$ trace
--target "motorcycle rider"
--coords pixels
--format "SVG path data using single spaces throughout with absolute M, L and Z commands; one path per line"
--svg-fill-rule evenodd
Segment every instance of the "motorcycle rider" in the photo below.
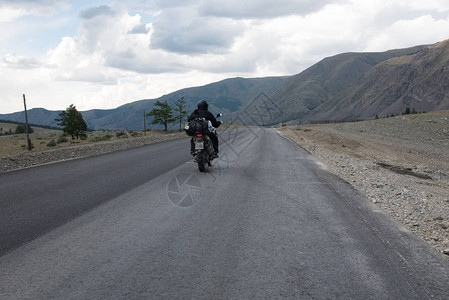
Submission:
M 197 109 L 193 111 L 191 115 L 189 116 L 188 121 L 190 121 L 197 118 L 203 118 L 211 122 L 213 127 L 217 128 L 221 125 L 221 121 L 217 121 L 213 114 L 212 113 L 208 111 L 208 103 L 204 100 L 200 100 L 197 105 Z M 208 135 L 211 141 L 215 151 L 216 155 L 217 158 L 218 156 L 218 151 L 219 153 L 218 145 L 219 143 L 218 138 L 216 134 L 211 132 Z M 192 139 L 191 141 L 191 150 L 192 156 L 194 153 L 194 143 Z

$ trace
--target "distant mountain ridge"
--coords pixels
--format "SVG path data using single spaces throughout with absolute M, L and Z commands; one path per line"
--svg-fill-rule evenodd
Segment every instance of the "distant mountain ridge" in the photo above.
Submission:
M 208 100 L 212 113 L 221 112 L 225 114 L 224 121 L 252 125 L 272 125 L 286 122 L 296 124 L 319 120 L 341 120 L 370 119 L 399 114 L 409 107 L 419 111 L 428 111 L 449 109 L 449 40 L 431 45 L 425 45 L 374 53 L 345 53 L 326 58 L 300 73 L 292 76 L 257 78 L 248 79 L 242 78 L 233 78 L 199 87 L 183 89 L 156 99 L 148 99 L 137 101 L 109 110 L 93 110 L 81 112 L 89 127 L 95 129 L 129 129 L 142 130 L 144 110 L 148 112 L 156 100 L 166 101 L 171 104 L 183 96 L 186 101 L 188 110 L 192 111 L 200 99 Z M 59 111 L 50 111 L 43 109 L 33 109 L 29 111 L 30 123 L 55 126 Z M 0 115 L 0 119 L 23 121 L 23 112 L 4 115 Z
M 283 122 L 302 123 L 316 118 L 329 119 L 343 119 L 357 115 L 359 112 L 350 112 L 353 114 L 348 114 L 346 108 L 342 105 L 332 111 L 333 115 L 324 113 L 345 100 L 342 96 L 359 84 L 364 83 L 366 77 L 372 70 L 376 66 L 390 59 L 400 57 L 404 57 L 418 53 L 427 47 L 425 46 L 417 46 L 411 48 L 375 53 L 345 53 L 326 58 L 302 72 L 290 77 L 281 85 L 268 94 L 269 98 L 282 113 L 263 124 L 258 125 L 271 125 Z M 239 119 L 244 119 L 244 123 L 251 123 L 251 117 L 247 114 L 239 114 Z
M 247 79 L 238 77 L 227 79 L 213 83 L 204 86 L 182 89 L 155 99 L 145 99 L 126 104 L 114 109 L 101 110 L 97 109 L 81 112 L 89 128 L 94 129 L 118 129 L 143 130 L 144 112 L 149 112 L 157 100 L 162 101 L 166 101 L 171 105 L 179 98 L 184 97 L 188 111 L 193 111 L 196 107 L 197 102 L 202 99 L 206 99 L 209 103 L 211 111 L 218 113 L 219 112 L 226 114 L 237 111 L 250 99 L 254 98 L 262 91 L 268 91 L 278 86 L 285 81 L 287 77 L 276 77 L 254 78 Z M 41 108 L 36 108 L 28 111 L 28 118 L 30 123 L 55 126 L 57 122 L 55 120 L 61 111 L 51 111 Z M 24 111 L 8 114 L 0 114 L 0 119 L 24 122 Z M 147 125 L 148 128 L 160 128 L 157 126 L 153 126 Z M 147 124 L 151 122 L 151 118 L 147 118 Z M 176 129 L 176 124 L 172 126 Z

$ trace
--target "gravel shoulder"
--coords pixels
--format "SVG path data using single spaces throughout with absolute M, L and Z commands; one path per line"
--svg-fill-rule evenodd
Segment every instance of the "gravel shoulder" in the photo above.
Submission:
M 449 110 L 431 113 L 402 116 L 391 118 L 353 123 L 341 123 L 337 124 L 292 126 L 279 128 L 280 132 L 316 156 L 334 172 L 358 190 L 395 219 L 428 243 L 438 251 L 449 255 Z
M 6 156 L 0 159 L 0 173 L 39 165 L 80 158 L 103 154 L 111 152 L 124 150 L 141 146 L 168 141 L 187 137 L 183 131 L 178 133 L 149 133 L 144 137 L 131 137 L 124 139 L 112 141 L 100 142 L 90 144 L 76 145 L 60 148 L 25 152 L 15 155 Z

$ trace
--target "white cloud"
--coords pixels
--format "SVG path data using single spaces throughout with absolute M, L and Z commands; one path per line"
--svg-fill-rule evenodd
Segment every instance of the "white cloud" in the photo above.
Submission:
M 328 1 L 287 0 L 282 2 L 271 0 L 221 0 L 217 1 L 193 0 L 132 0 L 128 1 L 98 0 L 88 7 L 75 7 L 75 2 L 66 0 L 16 1 L 0 0 L 0 41 L 3 45 L 0 49 L 0 108 L 4 112 L 22 109 L 20 101 L 21 94 L 27 92 L 31 107 L 44 107 L 50 109 L 63 109 L 73 102 L 81 110 L 96 108 L 113 108 L 125 103 L 144 98 L 154 98 L 188 86 L 198 86 L 229 77 L 241 76 L 248 77 L 295 74 L 328 56 L 350 51 L 385 51 L 389 49 L 437 42 L 449 38 L 449 2 L 442 0 L 400 0 L 396 1 L 378 0 L 358 1 L 354 0 Z M 14 47 L 25 33 L 29 35 L 38 29 L 43 33 L 53 24 L 63 23 L 70 5 L 73 19 L 77 20 L 77 30 L 57 37 L 59 43 L 48 47 L 45 55 L 33 54 L 33 49 Z M 39 20 L 45 21 L 45 31 L 36 18 L 30 21 L 23 16 L 39 16 Z
M 200 6 L 199 10 L 202 14 L 237 19 L 256 19 L 275 18 L 280 16 L 299 15 L 306 15 L 315 11 L 322 9 L 326 4 L 339 2 L 341 1 L 319 0 L 312 1 L 306 0 L 286 0 L 282 1 L 274 0 L 248 0 L 244 1 L 240 0 L 228 0 L 226 1 L 204 1 Z
M 424 1 L 420 0 L 400 0 L 398 1 L 394 1 L 396 2 L 403 7 L 410 7 L 410 9 L 415 10 L 426 11 L 424 10 L 439 12 L 448 12 L 449 10 L 449 2 L 445 0 L 428 0 Z
M 229 19 L 219 19 L 211 17 L 200 16 L 195 8 L 183 8 L 168 9 L 164 11 L 159 15 L 157 20 L 153 25 L 154 30 L 151 39 L 151 47 L 157 49 L 161 49 L 177 53 L 195 54 L 202 53 L 225 53 L 229 47 L 233 44 L 234 40 L 240 33 L 244 29 L 239 22 Z
M 97 7 L 92 7 L 82 10 L 79 15 L 82 19 L 90 19 L 101 16 L 113 16 L 115 13 L 109 6 L 105 5 L 101 5 Z
M 144 46 L 136 35 L 131 36 L 127 33 L 140 24 L 138 16 L 129 16 L 125 10 L 121 7 L 114 8 L 104 6 L 83 11 L 83 16 L 79 28 L 77 37 L 64 37 L 58 47 L 50 51 L 47 58 L 48 63 L 55 68 L 54 74 L 56 79 L 95 82 L 102 82 L 106 84 L 111 84 L 114 80 L 110 75 L 111 72 L 108 68 L 107 63 L 112 57 L 117 56 L 136 46 L 148 48 L 148 44 Z M 142 40 L 145 45 L 149 41 Z
M 0 6 L 0 22 L 10 22 L 24 15 L 26 15 L 26 10 L 17 8 Z
M 53 15 L 59 11 L 62 10 L 68 9 L 69 5 L 63 0 L 0 0 L 0 22 L 9 22 L 13 21 L 18 18 L 31 15 L 36 16 L 49 16 Z
M 138 24 L 131 30 L 127 33 L 134 34 L 147 34 L 149 31 L 149 25 L 143 24 Z
M 435 20 L 431 15 L 425 15 L 412 20 L 400 20 L 385 28 L 384 28 L 382 32 L 368 42 L 365 51 L 384 51 L 387 44 L 389 49 L 407 47 L 416 45 L 427 44 L 432 44 L 438 41 L 449 39 L 449 17 L 444 20 Z M 435 30 L 436 27 L 440 30 Z
M 3 66 L 3 68 L 10 68 L 27 69 L 31 69 L 40 67 L 44 64 L 36 58 L 22 56 L 14 55 L 7 53 L 9 54 L 5 54 L 3 58 L 3 62 L 0 66 Z

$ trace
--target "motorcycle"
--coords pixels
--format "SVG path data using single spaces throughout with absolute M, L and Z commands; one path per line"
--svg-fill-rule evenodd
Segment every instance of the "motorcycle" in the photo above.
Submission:
M 206 172 L 206 165 L 210 167 L 212 160 L 218 157 L 217 153 L 215 151 L 211 140 L 207 134 L 212 133 L 217 134 L 215 129 L 210 121 L 208 121 L 203 118 L 198 118 L 185 125 L 184 129 L 188 135 L 192 137 L 191 143 L 195 146 L 193 147 L 194 151 L 192 154 L 195 162 L 197 163 L 200 172 Z M 217 114 L 217 119 L 223 115 L 221 114 Z

